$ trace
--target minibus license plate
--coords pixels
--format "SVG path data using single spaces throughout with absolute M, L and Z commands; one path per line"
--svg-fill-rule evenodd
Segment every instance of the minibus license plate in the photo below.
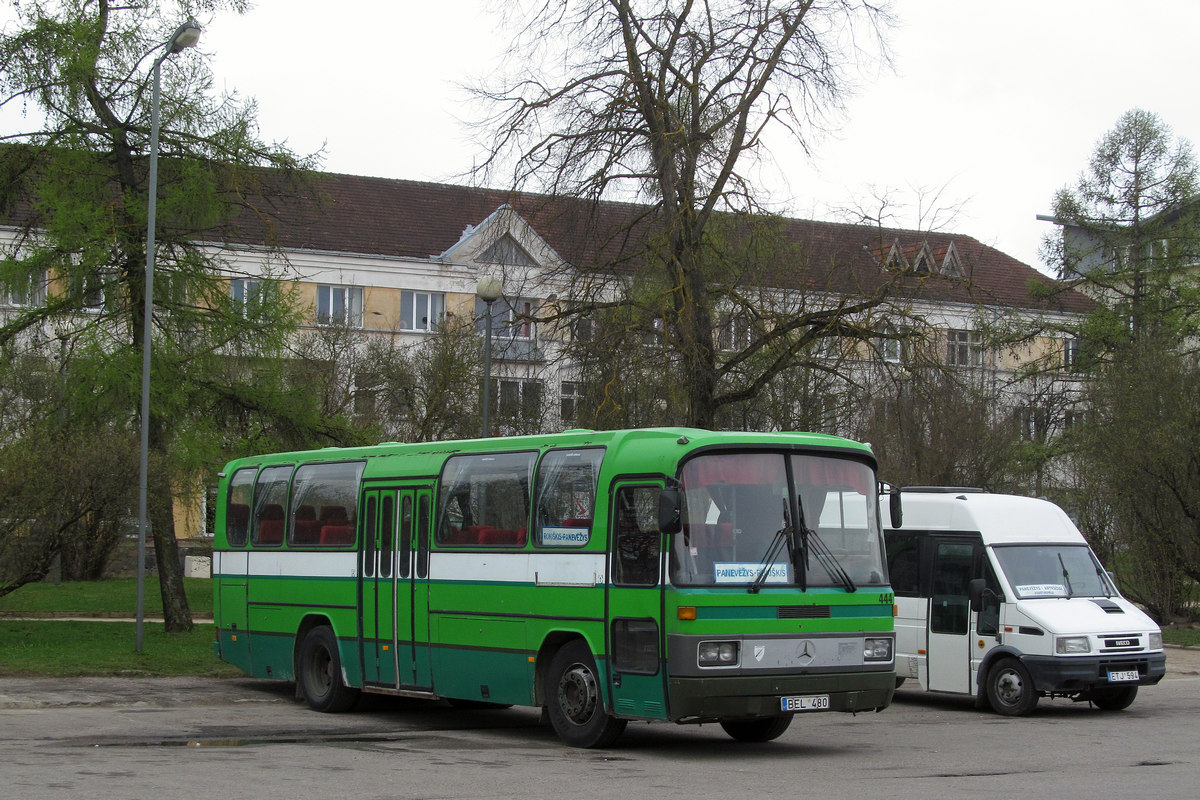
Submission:
M 1108 678 L 1110 682 L 1122 682 L 1135 681 L 1139 680 L 1139 674 L 1137 670 L 1126 670 L 1122 671 L 1109 671 Z
M 781 698 L 781 710 L 787 712 L 794 712 L 816 710 L 826 710 L 830 708 L 830 701 L 828 695 L 813 695 L 811 696 L 794 696 Z

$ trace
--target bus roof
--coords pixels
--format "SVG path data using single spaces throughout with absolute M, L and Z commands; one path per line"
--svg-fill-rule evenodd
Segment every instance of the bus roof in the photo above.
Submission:
M 431 469 L 436 471 L 446 456 L 461 452 L 537 450 L 562 447 L 607 446 L 636 457 L 641 449 L 647 461 L 661 460 L 662 471 L 673 472 L 680 455 L 701 449 L 753 445 L 785 449 L 804 448 L 837 450 L 863 458 L 874 466 L 875 459 L 869 445 L 832 435 L 795 432 L 728 432 L 681 428 L 650 428 L 604 431 L 574 430 L 561 433 L 419 443 L 401 443 L 389 442 L 353 448 L 330 447 L 316 450 L 285 452 L 242 458 L 229 463 L 225 472 L 245 466 L 363 459 L 369 457 L 429 455 Z M 662 445 L 673 439 L 683 452 L 664 449 Z M 646 468 L 659 468 L 647 463 Z
M 900 530 L 911 531 L 981 532 L 985 545 L 1048 542 L 1085 544 L 1085 539 L 1063 510 L 1049 501 L 1022 496 L 964 491 L 960 492 L 902 492 L 903 518 Z

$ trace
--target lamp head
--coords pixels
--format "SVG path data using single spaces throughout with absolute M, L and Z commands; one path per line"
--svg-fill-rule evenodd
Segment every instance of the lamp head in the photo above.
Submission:
M 193 19 L 189 19 L 177 28 L 168 43 L 168 53 L 174 54 L 188 48 L 194 47 L 198 42 L 202 30 L 199 24 Z
M 492 303 L 501 297 L 503 290 L 501 282 L 498 278 L 489 275 L 482 278 L 478 281 L 476 289 L 477 296 L 486 303 Z

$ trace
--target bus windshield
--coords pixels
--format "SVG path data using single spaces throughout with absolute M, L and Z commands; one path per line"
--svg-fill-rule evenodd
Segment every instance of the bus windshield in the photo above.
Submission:
M 1086 545 L 1050 544 L 1031 545 L 995 546 L 994 552 L 1002 570 L 1017 596 L 1022 599 L 1045 597 L 1110 597 L 1115 593 L 1103 568 Z
M 681 476 L 684 501 L 682 531 L 672 539 L 671 576 L 673 585 L 809 586 L 881 586 L 886 583 L 872 469 L 859 462 L 835 457 L 764 453 L 708 453 L 685 463 Z M 786 538 L 786 546 L 777 546 L 780 537 Z

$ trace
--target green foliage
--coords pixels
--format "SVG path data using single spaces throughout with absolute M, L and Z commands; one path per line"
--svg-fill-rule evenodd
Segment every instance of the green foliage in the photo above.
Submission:
M 269 222 L 279 199 L 303 186 L 303 169 L 316 161 L 260 139 L 251 102 L 215 94 L 203 53 L 191 48 L 167 57 L 163 47 L 195 3 L 152 0 L 115 4 L 104 0 L 24 1 L 11 3 L 15 18 L 0 36 L 0 106 L 28 108 L 29 129 L 9 136 L 0 151 L 0 203 L 20 230 L 0 257 L 0 281 L 11 287 L 37 287 L 43 300 L 0 324 L 0 346 L 26 347 L 48 338 L 59 343 L 60 374 L 70 374 L 70 382 L 54 392 L 25 398 L 29 402 L 55 401 L 66 423 L 95 439 L 72 452 L 97 457 L 109 443 L 130 436 L 137 427 L 143 331 L 152 326 L 149 511 L 164 588 L 178 585 L 171 498 L 244 449 L 271 449 L 277 444 L 315 446 L 352 440 L 345 418 L 330 417 L 273 362 L 297 328 L 293 298 L 270 283 L 248 303 L 231 301 L 229 279 L 236 276 L 228 253 L 211 244 L 244 221 Z M 152 64 L 161 63 L 161 123 L 152 316 L 145 315 Z M 163 591 L 164 612 L 173 631 L 188 626 L 185 599 L 177 588 Z M 103 501 L 108 528 L 130 515 L 126 476 L 125 490 Z M 245 11 L 242 0 L 210 0 L 201 6 L 208 13 Z M 29 512 L 43 526 L 57 517 L 52 502 Z M 30 439 L 24 449 L 55 453 L 42 441 Z M 12 430 L 3 446 L 22 447 Z

